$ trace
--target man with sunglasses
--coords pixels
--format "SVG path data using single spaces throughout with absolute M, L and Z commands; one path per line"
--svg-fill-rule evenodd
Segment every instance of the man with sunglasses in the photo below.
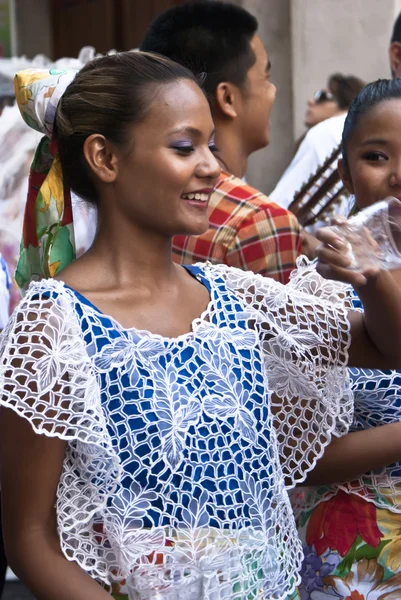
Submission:
M 316 91 L 311 99 L 309 99 L 304 123 L 309 129 L 303 139 L 292 161 L 277 184 L 270 197 L 273 201 L 282 206 L 288 208 L 297 192 L 301 189 L 303 185 L 317 170 L 340 144 L 344 123 L 348 108 L 353 99 L 364 86 L 364 82 L 354 76 L 345 76 L 341 74 L 334 74 L 329 79 L 327 88 Z
M 315 92 L 312 97 L 307 102 L 307 107 L 304 119 L 304 124 L 308 129 L 327 119 L 338 114 L 339 112 L 339 106 L 336 98 L 329 90 L 321 89 Z

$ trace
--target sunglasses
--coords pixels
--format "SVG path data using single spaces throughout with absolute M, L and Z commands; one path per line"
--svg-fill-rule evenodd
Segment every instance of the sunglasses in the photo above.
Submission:
M 317 104 L 324 103 L 330 101 L 335 101 L 335 97 L 329 92 L 326 90 L 322 89 L 317 91 L 316 91 L 313 96 L 314 102 Z

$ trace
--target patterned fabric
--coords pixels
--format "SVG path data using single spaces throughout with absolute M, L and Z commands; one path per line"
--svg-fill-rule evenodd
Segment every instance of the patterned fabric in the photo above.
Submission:
M 172 339 L 133 328 L 125 329 L 64 283 L 50 279 L 32 283 L 3 336 L 0 352 L 0 389 L 4 391 L 1 402 L 29 420 L 36 431 L 67 440 L 68 446 L 58 490 L 57 511 L 59 533 L 64 554 L 100 581 L 113 585 L 112 594 L 125 593 L 123 581 L 140 562 L 158 562 L 171 558 L 178 561 L 194 561 L 204 573 L 204 600 L 281 600 L 295 593 L 302 555 L 283 476 L 291 486 L 303 479 L 334 434 L 338 435 L 352 417 L 352 403 L 342 400 L 347 395 L 348 379 L 346 366 L 350 331 L 346 310 L 339 304 L 318 300 L 291 285 L 284 286 L 268 278 L 224 266 L 203 265 L 189 268 L 209 290 L 210 302 L 202 316 L 193 322 L 191 332 Z M 332 288 L 332 284 L 319 278 L 311 283 Z
M 67 87 L 76 76 L 77 70 L 45 70 L 27 69 L 16 74 L 15 79 L 16 99 L 23 119 L 32 128 L 45 134 L 36 151 L 29 178 L 28 195 L 24 218 L 23 235 L 15 279 L 20 288 L 25 289 L 31 280 L 36 280 L 42 277 L 52 277 L 75 258 L 75 244 L 70 190 L 63 185 L 62 172 L 56 145 L 52 137 L 54 123 L 58 102 Z
M 284 284 L 288 282 L 290 274 L 294 268 L 301 249 L 301 241 L 298 223 L 296 217 L 283 208 L 272 202 L 263 194 L 236 177 L 223 172 L 211 196 L 209 206 L 209 230 L 200 236 L 176 236 L 173 240 L 173 257 L 176 262 L 183 264 L 190 264 L 209 260 L 214 264 L 224 264 L 268 276 Z
M 356 431 L 400 421 L 401 417 L 401 372 L 392 370 L 386 371 L 367 369 L 350 368 L 350 373 L 355 404 L 354 409 L 354 417 L 351 430 Z M 300 507 L 295 503 L 295 510 L 309 511 L 320 502 L 328 499 L 337 494 L 339 490 L 356 495 L 373 503 L 379 508 L 390 510 L 401 514 L 401 461 L 375 471 L 367 473 L 354 480 L 333 485 L 308 488 L 309 492 L 305 496 Z M 351 290 L 345 290 L 349 296 L 346 303 L 355 310 L 362 310 L 360 301 Z
M 300 586 L 300 593 L 302 600 L 331 600 L 338 599 L 367 600 L 399 600 L 401 596 L 401 515 L 389 510 L 378 509 L 375 505 L 354 494 L 348 494 L 341 490 L 329 500 L 321 503 L 312 511 L 301 515 L 298 531 L 303 544 L 305 557 L 302 569 L 302 582 Z
M 312 487 L 304 490 L 298 490 L 294 502 L 298 516 L 299 533 L 304 546 L 305 559 L 302 570 L 301 596 L 303 600 L 327 600 L 337 598 L 398 600 L 401 596 L 401 463 L 396 463 L 351 481 L 329 486 Z M 355 431 L 370 428 L 401 420 L 401 373 L 396 371 L 365 370 L 351 368 L 350 373 L 354 392 L 355 406 L 354 418 L 351 430 Z M 361 303 L 353 292 L 348 301 L 355 310 L 361 309 Z

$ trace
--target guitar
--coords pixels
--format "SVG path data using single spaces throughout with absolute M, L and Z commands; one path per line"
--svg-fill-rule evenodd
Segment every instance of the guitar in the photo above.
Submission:
M 305 228 L 312 233 L 318 228 L 330 224 L 332 217 L 337 214 L 348 216 L 350 212 L 351 196 L 345 188 L 343 183 L 340 178 L 337 167 L 338 160 L 341 156 L 341 145 L 339 145 L 309 179 L 307 180 L 299 191 L 295 193 L 294 198 L 288 209 L 295 214 L 301 226 Z

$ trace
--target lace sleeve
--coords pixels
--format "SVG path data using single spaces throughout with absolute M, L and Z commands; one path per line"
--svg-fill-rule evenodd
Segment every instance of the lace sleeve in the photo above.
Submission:
M 352 421 L 353 401 L 347 367 L 350 338 L 350 327 L 347 315 L 344 286 L 321 278 L 310 263 L 300 262 L 298 272 L 293 275 L 289 284 L 284 286 L 268 278 L 234 269 L 225 270 L 226 283 L 248 304 L 249 316 L 259 333 L 264 362 L 267 388 L 270 393 L 270 404 L 284 476 L 291 487 L 303 481 L 308 473 L 314 466 L 333 436 L 345 435 Z
M 100 392 L 85 345 L 74 308 L 62 285 L 55 282 L 33 283 L 11 318 L 2 336 L 0 351 L 0 402 L 2 406 L 10 408 L 30 422 L 36 433 L 60 438 L 67 441 L 67 449 L 57 493 L 57 512 L 58 526 L 63 552 L 69 560 L 74 560 L 94 577 L 106 580 L 108 571 L 101 546 L 102 542 L 93 527 L 93 517 L 105 506 L 119 479 L 119 465 L 108 434 L 100 402 Z

